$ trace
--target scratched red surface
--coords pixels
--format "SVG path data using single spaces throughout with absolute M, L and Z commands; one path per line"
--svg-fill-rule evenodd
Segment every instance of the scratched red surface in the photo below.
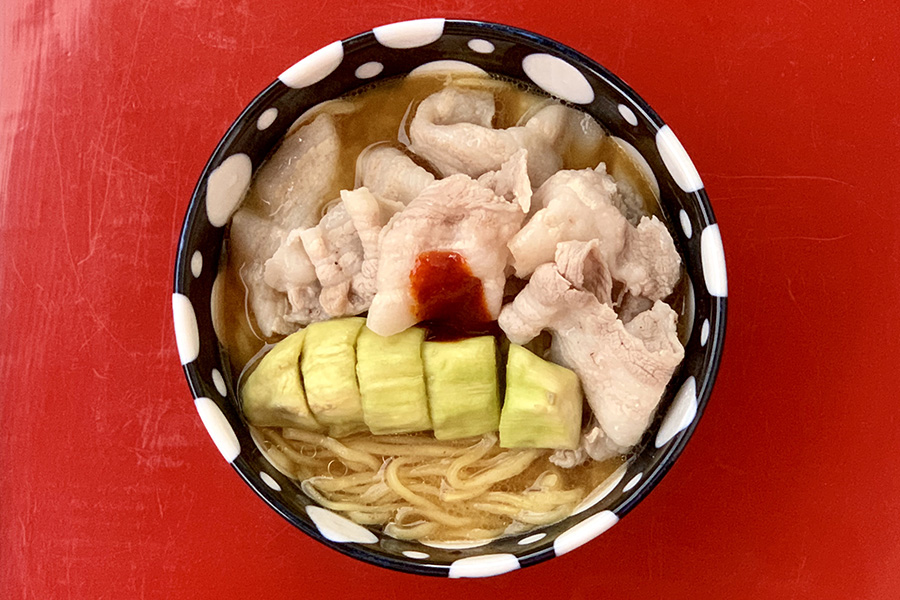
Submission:
M 751 598 L 884 599 L 900 597 L 899 367 L 900 191 L 900 10 L 893 0 L 682 2 L 539 1 L 480 3 L 463 0 L 406 2 L 248 1 L 3 0 L 0 4 L 0 578 L 1 598 L 384 598 L 456 595 L 472 598 Z M 700 427 L 677 465 L 646 501 L 614 528 L 576 553 L 492 580 L 451 581 L 396 574 L 350 560 L 308 539 L 263 505 L 220 457 L 197 417 L 175 351 L 170 298 L 176 240 L 191 189 L 219 137 L 248 100 L 295 60 L 327 43 L 383 23 L 428 16 L 468 17 L 504 22 L 540 32 L 584 51 L 624 78 L 662 114 L 691 153 L 714 203 L 725 244 L 730 282 L 729 330 L 720 378 Z

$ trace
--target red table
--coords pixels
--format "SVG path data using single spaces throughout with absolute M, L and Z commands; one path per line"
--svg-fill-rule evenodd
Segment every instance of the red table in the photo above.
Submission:
M 477 3 L 428 0 L 418 3 L 175 0 L 167 2 L 4 0 L 0 6 L 0 547 L 0 597 L 13 599 L 188 598 L 385 598 L 459 595 L 468 598 L 749 598 L 900 598 L 900 478 L 898 470 L 900 411 L 900 201 L 900 6 L 892 0 L 694 2 L 595 2 L 572 0 Z M 294 61 L 329 42 L 384 23 L 433 15 L 499 21 L 543 33 L 589 54 L 627 81 L 661 113 L 693 156 L 718 216 L 730 272 L 729 322 L 725 356 L 710 406 L 681 459 L 659 487 L 620 524 L 576 553 L 492 580 L 448 581 L 393 573 L 353 561 L 307 538 L 264 505 L 222 459 L 197 418 L 175 349 L 170 300 L 176 240 L 192 187 L 218 139 L 246 102 Z

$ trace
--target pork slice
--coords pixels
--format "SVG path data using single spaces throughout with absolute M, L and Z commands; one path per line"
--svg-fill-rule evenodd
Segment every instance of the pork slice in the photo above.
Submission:
M 522 209 L 527 214 L 530 210 L 533 191 L 527 171 L 527 150 L 520 149 L 501 165 L 499 170 L 485 173 L 477 179 L 480 184 L 494 191 L 495 194 L 511 202 L 517 203 Z
M 297 228 L 289 232 L 273 255 L 264 263 L 264 282 L 274 289 L 287 294 L 289 309 L 284 318 L 287 322 L 302 325 L 327 319 L 328 315 L 324 310 L 319 300 L 322 287 L 317 278 L 315 269 L 300 239 L 301 228 Z
M 284 317 L 289 311 L 289 302 L 286 294 L 271 287 L 265 281 L 264 261 L 275 252 L 286 235 L 285 231 L 268 220 L 245 208 L 241 208 L 232 217 L 229 240 L 230 252 L 229 259 L 237 269 L 247 294 L 247 303 L 263 336 L 270 337 L 275 334 L 286 334 L 297 328 L 290 325 Z
M 356 171 L 357 187 L 365 187 L 373 194 L 381 199 L 398 202 L 407 205 L 428 185 L 434 182 L 435 176 L 418 165 L 408 156 L 400 150 L 385 144 L 377 144 L 364 150 L 358 157 Z
M 557 261 L 542 265 L 533 274 L 527 285 L 521 290 L 512 302 L 503 307 L 499 319 L 499 325 L 512 343 L 526 344 L 546 329 L 553 331 L 559 325 L 567 323 L 568 315 L 575 313 L 591 313 L 597 305 L 610 302 L 612 284 L 608 269 L 602 258 L 598 241 L 586 242 L 573 241 L 560 243 L 557 254 Z
M 297 287 L 293 289 L 298 299 L 307 299 L 313 294 L 317 295 L 319 304 L 328 317 L 340 317 L 360 314 L 369 308 L 375 293 L 375 277 L 378 259 L 378 242 L 382 228 L 393 214 L 404 207 L 401 203 L 377 198 L 364 187 L 353 191 L 341 190 L 341 200 L 333 205 L 317 225 L 297 232 L 304 254 L 313 273 L 313 281 L 304 288 Z M 300 251 L 296 251 L 294 257 L 301 261 Z M 309 275 L 305 265 L 302 272 Z
M 376 278 L 379 259 L 379 242 L 383 228 L 395 214 L 404 208 L 403 203 L 379 197 L 364 187 L 351 191 L 341 191 L 342 201 L 359 238 L 363 253 L 363 259 L 358 273 L 354 274 L 350 284 L 354 295 L 362 299 L 365 309 L 369 308 L 376 292 Z
M 616 192 L 615 182 L 604 172 L 587 169 L 579 171 L 566 170 L 558 172 L 545 182 L 535 193 L 532 199 L 534 205 L 541 207 L 508 244 L 513 257 L 512 264 L 516 271 L 516 275 L 523 278 L 531 274 L 539 265 L 553 261 L 558 243 L 571 240 L 585 241 L 597 239 L 604 257 L 614 256 L 624 247 L 628 224 L 617 208 L 610 203 L 610 196 Z
M 589 292 L 601 302 L 610 305 L 612 301 L 612 278 L 603 257 L 600 243 L 596 240 L 592 240 L 585 243 L 575 242 L 563 242 L 558 244 L 555 256 L 555 261 L 558 273 L 576 290 Z
M 595 119 L 586 113 L 564 105 L 553 102 L 541 108 L 526 120 L 524 127 L 537 132 L 547 140 L 555 151 L 561 156 L 590 156 L 595 154 L 603 142 L 606 135 L 603 129 Z
M 376 280 L 376 293 L 369 310 L 367 324 L 372 331 L 385 336 L 400 332 L 416 323 L 417 319 L 410 278 L 420 254 L 431 251 L 444 251 L 457 253 L 465 260 L 473 275 L 481 281 L 487 310 L 494 319 L 500 311 L 506 278 L 504 273 L 508 258 L 507 241 L 520 228 L 524 213 L 519 206 L 506 200 L 464 174 L 457 174 L 438 181 L 428 187 L 401 212 L 397 213 L 382 231 L 379 246 L 379 257 Z
M 265 261 L 265 282 L 276 290 L 287 292 L 291 288 L 303 285 L 307 285 L 317 282 L 315 269 L 304 248 L 300 236 L 301 229 L 297 228 L 289 232 L 270 258 Z
M 268 217 L 284 229 L 307 228 L 317 223 L 326 202 L 330 200 L 338 166 L 338 158 L 340 146 L 333 118 L 328 114 L 321 114 L 311 122 L 286 137 L 275 152 L 257 172 L 254 186 L 257 198 L 251 208 Z
M 521 148 L 527 150 L 528 175 L 535 185 L 539 185 L 563 166 L 559 155 L 539 131 L 522 127 L 495 130 L 491 126 L 495 110 L 494 96 L 488 91 L 470 90 L 450 86 L 429 96 L 420 103 L 410 125 L 411 150 L 426 159 L 444 176 L 461 173 L 476 178 L 490 171 L 496 171 Z
M 635 445 L 644 433 L 674 371 L 683 358 L 684 350 L 677 338 L 676 324 L 677 314 L 665 302 L 657 301 L 652 309 L 636 317 L 627 326 L 614 317 L 615 313 L 607 305 L 602 305 L 604 314 L 589 318 L 584 331 L 591 331 L 603 340 L 588 355 L 578 347 L 588 341 L 576 333 L 560 336 L 558 352 L 564 363 L 579 374 L 589 403 L 604 431 L 613 443 L 625 447 Z M 642 322 L 646 329 L 638 336 L 631 324 Z M 642 319 L 646 314 L 652 314 L 652 318 Z
M 619 317 L 622 322 L 627 324 L 637 315 L 652 308 L 654 301 L 644 297 L 633 295 L 623 290 L 624 294 L 621 294 L 621 299 L 613 305 Z
M 330 208 L 316 226 L 301 231 L 299 235 L 321 286 L 319 300 L 326 313 L 332 317 L 338 317 L 356 314 L 364 309 L 362 299 L 351 294 L 351 284 L 353 276 L 360 271 L 363 259 L 363 251 L 360 239 L 343 203 L 337 203 Z
M 615 266 L 616 278 L 626 284 L 629 293 L 635 296 L 640 296 L 653 300 L 663 298 L 671 294 L 681 275 L 681 260 L 667 227 L 655 216 L 644 216 L 635 228 L 629 227 L 624 246 L 615 258 Z
M 302 326 L 315 322 L 326 320 L 331 317 L 324 309 L 320 301 L 321 285 L 316 281 L 310 284 L 292 287 L 287 290 L 289 305 L 289 311 L 284 317 L 286 322 Z
M 582 283 L 567 278 L 573 271 L 571 265 L 560 270 L 560 263 L 552 262 L 539 266 L 524 289 L 500 312 L 499 325 L 513 343 L 526 343 L 545 328 L 553 337 L 551 352 L 555 361 L 575 371 L 579 376 L 586 398 L 599 425 L 611 444 L 624 448 L 633 446 L 645 431 L 668 382 L 684 355 L 676 330 L 677 314 L 664 302 L 656 300 L 652 309 L 638 315 L 627 325 L 618 319 L 612 307 L 602 301 Z M 596 250 L 580 253 L 586 260 L 599 254 Z M 574 242 L 568 248 L 575 248 L 584 242 Z
M 513 238 L 509 245 L 513 258 L 512 263 L 518 277 L 527 277 L 541 264 L 552 261 L 559 242 L 570 240 L 586 241 L 596 239 L 614 280 L 622 282 L 630 293 L 654 300 L 668 296 L 680 277 L 681 260 L 670 234 L 664 224 L 654 217 L 644 217 L 637 227 L 631 225 L 613 202 L 617 189 L 615 182 L 607 175 L 605 168 L 559 171 L 535 192 L 533 201 L 542 207 Z
M 643 198 L 635 188 L 633 182 L 623 178 L 618 178 L 616 181 L 617 192 L 612 196 L 612 202 L 620 211 L 625 216 L 629 223 L 636 226 L 646 213 L 646 207 Z

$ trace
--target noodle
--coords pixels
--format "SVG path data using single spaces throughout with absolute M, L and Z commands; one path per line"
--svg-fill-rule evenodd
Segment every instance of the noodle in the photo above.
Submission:
M 448 485 L 446 486 L 442 486 L 440 494 L 440 499 L 445 502 L 458 502 L 473 499 L 486 493 L 491 487 L 491 486 L 473 488 L 465 490 L 456 489 Z
M 389 456 L 439 457 L 439 458 L 456 456 L 462 453 L 463 448 L 449 447 L 438 444 L 423 444 L 419 445 L 407 444 L 391 444 L 361 440 L 347 440 L 346 445 L 351 448 L 365 452 Z
M 390 496 L 397 497 L 386 484 L 381 479 L 378 482 L 372 485 L 365 491 L 361 493 L 359 497 L 361 502 L 372 503 L 379 502 L 384 498 Z
M 287 442 L 284 438 L 273 431 L 269 430 L 265 432 L 265 437 L 279 452 L 285 456 L 287 460 L 292 461 L 297 464 L 315 468 L 319 466 L 324 456 L 316 454 L 312 456 L 307 456 Z
M 384 512 L 374 512 L 348 511 L 346 513 L 349 518 L 358 523 L 364 525 L 384 525 L 390 518 L 392 513 L 390 511 Z
M 484 498 L 489 502 L 501 503 L 527 510 L 533 510 L 537 507 L 553 507 L 562 504 L 579 502 L 584 496 L 582 489 L 576 489 L 560 491 L 526 492 L 522 495 L 505 492 L 488 492 Z
M 327 477 L 323 476 L 310 478 L 308 481 L 313 482 L 319 490 L 328 491 L 336 491 L 345 489 L 348 487 L 364 484 L 372 484 L 375 480 L 374 474 L 370 473 L 357 473 L 353 474 L 338 477 Z
M 388 535 L 403 540 L 478 541 L 521 532 L 564 519 L 587 494 L 583 485 L 572 486 L 558 469 L 545 461 L 549 451 L 530 449 L 504 449 L 498 447 L 496 434 L 448 442 L 422 436 L 381 436 L 358 434 L 340 441 L 326 435 L 290 428 L 262 428 L 265 453 L 277 468 L 300 481 L 300 489 L 313 501 L 326 508 L 341 512 L 357 523 L 380 528 Z
M 447 471 L 450 461 L 439 461 L 426 463 L 409 468 L 409 475 L 413 477 L 444 477 Z
M 284 438 L 305 442 L 326 448 L 344 460 L 345 464 L 353 470 L 362 471 L 365 467 L 376 469 L 380 468 L 381 462 L 370 453 L 349 448 L 331 437 L 294 428 L 283 428 Z
M 269 447 L 266 453 L 269 460 L 278 470 L 290 476 L 296 477 L 296 472 L 293 467 L 294 466 L 289 458 L 283 453 L 273 446 L 274 447 Z
M 486 512 L 514 517 L 518 520 L 525 523 L 533 525 L 542 525 L 557 522 L 569 514 L 573 508 L 573 505 L 569 504 L 562 505 L 549 510 L 540 512 L 526 511 L 505 504 L 491 503 L 474 503 L 473 508 Z
M 387 534 L 395 538 L 403 540 L 416 540 L 426 538 L 438 528 L 436 523 L 421 522 L 413 526 L 403 526 L 392 522 L 385 525 L 384 530 Z
M 310 479 L 301 482 L 301 489 L 312 499 L 326 508 L 341 511 L 368 512 L 375 512 L 382 511 L 386 509 L 395 509 L 400 506 L 385 505 L 377 506 L 368 506 L 360 503 L 352 502 L 342 502 L 330 500 L 318 491 Z
M 503 455 L 502 459 L 497 461 L 497 464 L 479 472 L 465 480 L 456 477 L 456 481 L 452 481 L 448 473 L 448 481 L 458 489 L 468 489 L 490 485 L 508 479 L 525 471 L 542 452 L 538 450 L 511 451 Z
M 416 494 L 405 486 L 400 480 L 398 470 L 404 459 L 394 459 L 387 466 L 384 473 L 386 482 L 391 489 L 421 511 L 423 515 L 427 516 L 433 521 L 453 527 L 461 527 L 473 521 L 469 518 L 457 517 L 443 511 L 435 504 Z
M 492 435 L 483 437 L 483 440 L 474 446 L 462 456 L 454 461 L 447 473 L 447 481 L 454 487 L 459 488 L 463 487 L 463 483 L 459 476 L 461 471 L 484 456 L 496 442 L 496 437 Z

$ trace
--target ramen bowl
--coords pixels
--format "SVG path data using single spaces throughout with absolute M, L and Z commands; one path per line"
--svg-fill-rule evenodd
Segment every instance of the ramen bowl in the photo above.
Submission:
M 454 578 L 492 576 L 539 563 L 583 546 L 617 523 L 655 487 L 677 459 L 694 430 L 710 396 L 721 357 L 725 330 L 727 282 L 721 237 L 699 174 L 674 133 L 648 104 L 615 75 L 579 52 L 539 35 L 504 25 L 469 21 L 426 19 L 383 26 L 329 45 L 300 60 L 252 100 L 222 138 L 201 175 L 189 204 L 179 242 L 172 302 L 178 353 L 200 417 L 220 453 L 266 504 L 307 535 L 351 557 L 383 567 L 411 573 Z M 376 81 L 423 69 L 449 67 L 480 70 L 531 86 L 590 114 L 653 174 L 669 231 L 682 257 L 689 282 L 685 294 L 685 358 L 673 376 L 648 430 L 624 462 L 572 515 L 555 524 L 486 542 L 433 545 L 393 538 L 378 530 L 364 527 L 318 505 L 264 458 L 241 414 L 236 392 L 238 373 L 233 373 L 214 330 L 211 301 L 229 215 L 239 204 L 255 172 L 295 122 L 307 109 Z

